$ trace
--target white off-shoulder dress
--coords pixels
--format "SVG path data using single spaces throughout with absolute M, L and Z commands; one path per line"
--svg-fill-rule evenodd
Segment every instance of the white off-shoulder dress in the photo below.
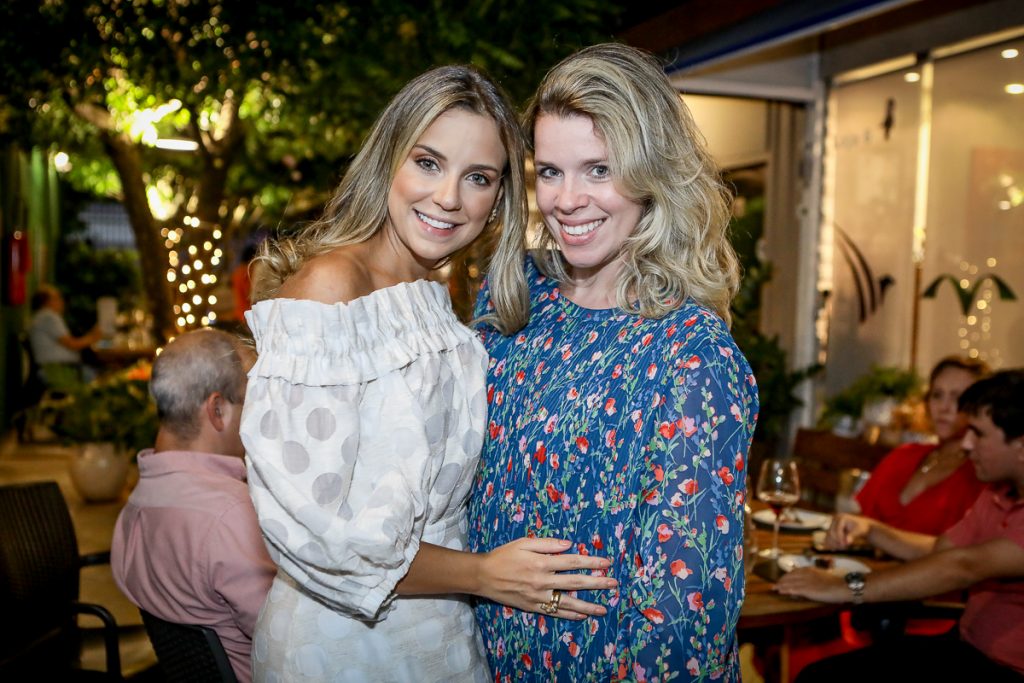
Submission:
M 289 683 L 296 681 L 486 681 L 489 677 L 482 645 L 468 601 L 462 597 L 396 598 L 394 588 L 405 575 L 422 541 L 463 550 L 467 532 L 466 503 L 483 440 L 486 417 L 486 353 L 474 334 L 454 317 L 446 288 L 423 280 L 379 290 L 349 303 L 329 305 L 305 300 L 277 299 L 258 302 L 248 314 L 259 357 L 250 373 L 241 426 L 248 462 L 249 484 L 265 539 L 279 571 L 254 631 L 253 681 Z

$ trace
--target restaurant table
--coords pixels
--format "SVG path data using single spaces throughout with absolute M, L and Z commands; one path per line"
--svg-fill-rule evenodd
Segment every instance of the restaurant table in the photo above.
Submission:
M 152 346 L 110 346 L 94 345 L 90 347 L 90 351 L 95 358 L 105 369 L 114 370 L 126 367 L 140 360 L 152 360 L 156 353 L 156 348 Z
M 741 643 L 754 642 L 760 648 L 765 667 L 764 675 L 766 683 L 778 681 L 786 683 L 790 680 L 789 667 L 789 652 L 795 628 L 812 626 L 814 621 L 835 617 L 843 610 L 851 608 L 849 604 L 829 604 L 779 595 L 773 591 L 773 583 L 760 576 L 754 569 L 760 557 L 746 558 L 751 564 L 747 572 L 745 600 L 738 624 L 738 636 Z M 812 547 L 812 533 L 808 531 L 793 531 L 782 528 L 779 534 L 780 554 L 801 554 Z M 758 550 L 770 548 L 772 543 L 772 530 L 757 527 L 755 531 Z M 893 565 L 895 561 L 857 555 L 856 559 L 874 570 Z M 765 509 L 764 505 L 757 503 L 753 510 Z

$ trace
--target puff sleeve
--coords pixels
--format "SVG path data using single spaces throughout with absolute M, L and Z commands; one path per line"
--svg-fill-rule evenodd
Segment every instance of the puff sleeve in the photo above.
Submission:
M 444 479 L 445 457 L 465 415 L 471 414 L 472 387 L 482 386 L 486 355 L 471 332 L 456 322 L 441 286 L 422 281 L 380 291 L 349 304 L 327 305 L 309 301 L 273 300 L 257 304 L 249 314 L 259 357 L 250 374 L 241 428 L 248 461 L 250 489 L 272 558 L 302 589 L 336 610 L 366 620 L 383 619 L 394 590 L 415 557 L 431 507 Z

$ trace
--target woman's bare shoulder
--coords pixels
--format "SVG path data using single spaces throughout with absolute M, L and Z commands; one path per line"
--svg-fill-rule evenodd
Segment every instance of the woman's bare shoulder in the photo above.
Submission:
M 370 275 L 363 261 L 357 257 L 356 250 L 343 246 L 314 257 L 307 262 L 283 284 L 278 293 L 278 297 L 316 301 L 327 304 L 346 303 L 373 292 Z

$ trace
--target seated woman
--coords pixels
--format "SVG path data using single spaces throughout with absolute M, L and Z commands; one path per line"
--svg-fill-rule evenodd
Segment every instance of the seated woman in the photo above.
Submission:
M 959 521 L 972 506 L 985 485 L 977 480 L 974 468 L 961 447 L 967 420 L 957 410 L 957 399 L 966 388 L 991 372 L 985 362 L 958 356 L 950 356 L 940 360 L 931 371 L 926 399 L 926 412 L 938 442 L 930 444 L 904 444 L 886 455 L 873 470 L 868 481 L 856 497 L 862 514 L 903 530 L 936 536 L 940 535 Z M 891 605 L 860 607 L 855 615 L 847 610 L 840 614 L 842 638 L 849 647 L 861 647 L 888 633 L 903 632 L 916 635 L 934 635 L 948 631 L 954 623 L 948 619 L 922 618 L 908 619 L 902 608 Z M 798 648 L 796 671 L 805 660 L 814 661 L 819 650 L 813 647 Z M 951 600 L 960 599 L 956 593 L 946 596 Z M 832 527 L 840 522 L 838 516 Z
M 960 445 L 966 423 L 957 410 L 957 399 L 966 388 L 989 372 L 987 365 L 981 361 L 951 355 L 939 361 L 930 374 L 926 403 L 927 415 L 938 440 L 938 444 L 905 444 L 893 450 L 872 471 L 870 478 L 856 498 L 862 514 L 901 529 L 924 534 L 939 535 L 956 523 L 973 504 L 984 485 L 977 480 L 972 466 Z

